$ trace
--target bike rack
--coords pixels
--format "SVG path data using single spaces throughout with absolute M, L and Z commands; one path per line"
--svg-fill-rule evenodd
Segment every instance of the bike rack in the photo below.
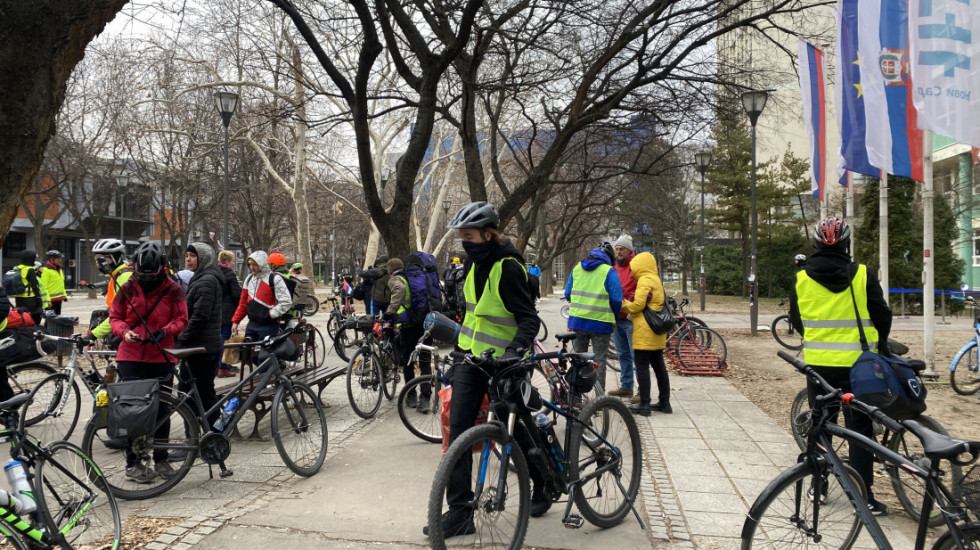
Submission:
M 674 352 L 675 346 L 675 338 L 671 338 L 667 343 L 666 356 L 677 370 L 686 375 L 722 376 L 729 367 L 727 362 L 721 362 L 719 356 L 711 350 L 698 350 L 694 345 L 682 345 L 682 351 L 686 367 L 682 364 Z

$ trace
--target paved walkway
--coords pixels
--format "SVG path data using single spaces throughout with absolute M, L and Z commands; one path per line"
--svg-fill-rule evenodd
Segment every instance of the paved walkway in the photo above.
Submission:
M 229 479 L 209 479 L 207 467 L 199 463 L 187 478 L 169 493 L 148 501 L 122 503 L 125 514 L 176 519 L 179 523 L 148 546 L 150 550 L 199 548 L 239 550 L 274 543 L 281 548 L 348 549 L 382 547 L 397 550 L 429 547 L 420 529 L 425 522 L 428 496 L 441 448 L 416 439 L 404 428 L 391 402 L 383 404 L 379 416 L 365 422 L 349 411 L 342 378 L 327 388 L 329 440 L 328 457 L 320 473 L 310 478 L 295 477 L 282 464 L 272 442 L 234 442 L 229 465 L 236 473 Z M 648 528 L 644 532 L 632 517 L 616 528 L 601 531 L 588 524 L 580 530 L 565 530 L 560 523 L 562 505 L 557 505 L 544 517 L 531 520 L 526 548 L 565 549 L 621 548 L 682 549 L 696 548 L 735 549 L 746 511 L 768 481 L 795 462 L 798 451 L 790 436 L 723 378 L 687 377 L 671 373 L 673 414 L 639 418 L 645 465 L 638 507 Z M 553 332 L 564 324 L 557 311 L 562 303 L 554 299 L 542 301 L 541 312 Z M 895 548 L 912 547 L 908 540 L 892 540 Z M 73 301 L 71 310 L 83 311 L 86 300 Z M 895 533 L 891 518 L 883 518 L 886 532 Z

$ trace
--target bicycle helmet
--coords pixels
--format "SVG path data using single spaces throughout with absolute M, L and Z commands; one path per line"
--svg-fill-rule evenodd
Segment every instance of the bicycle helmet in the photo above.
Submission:
M 615 261 L 616 257 L 614 248 L 612 244 L 607 241 L 603 241 L 598 247 L 605 253 L 609 260 L 611 262 Z
M 115 267 L 121 265 L 125 256 L 126 249 L 125 245 L 120 239 L 108 238 L 106 239 L 101 239 L 95 243 L 92 249 L 94 255 L 103 257 L 102 261 L 97 260 L 99 271 L 105 274 L 111 273 Z M 105 261 L 105 258 L 111 260 L 111 264 Z
M 849 244 L 851 230 L 845 219 L 832 216 L 818 222 L 814 232 L 814 238 L 818 246 L 823 247 L 830 247 Z
M 797 254 L 794 259 L 797 262 L 805 262 L 807 258 L 808 257 L 804 254 Z
M 285 255 L 278 251 L 276 251 L 269 255 L 268 259 L 269 263 L 273 268 L 285 266 L 286 262 Z
M 147 281 L 162 277 L 164 273 L 164 269 L 167 263 L 166 255 L 161 245 L 153 242 L 145 242 L 139 246 L 134 254 L 134 275 L 139 280 Z
M 459 210 L 447 225 L 447 229 L 460 229 L 469 228 L 482 229 L 488 227 L 497 228 L 499 224 L 499 217 L 497 212 L 493 206 L 483 201 L 477 201 L 466 205 Z
M 45 256 L 49 259 L 54 258 L 59 258 L 63 257 L 63 254 L 59 251 L 55 249 L 54 249 L 47 251 Z

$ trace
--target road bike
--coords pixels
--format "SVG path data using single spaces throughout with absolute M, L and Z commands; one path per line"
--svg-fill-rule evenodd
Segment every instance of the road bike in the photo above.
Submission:
M 286 329 L 278 335 L 255 342 L 235 343 L 230 346 L 258 348 L 258 365 L 206 411 L 192 379 L 183 380 L 190 388 L 186 393 L 172 390 L 168 380 L 161 384 L 160 413 L 150 433 L 167 432 L 165 437 L 147 436 L 127 441 L 124 451 L 106 444 L 111 440 L 107 432 L 106 409 L 100 406 L 87 424 L 82 439 L 82 448 L 101 466 L 109 488 L 116 497 L 127 499 L 145 499 L 160 495 L 172 488 L 186 476 L 199 453 L 205 464 L 219 466 L 221 479 L 234 474 L 224 463 L 232 450 L 229 435 L 258 399 L 271 397 L 271 434 L 280 457 L 290 470 L 304 477 L 312 476 L 322 467 L 327 449 L 327 423 L 321 402 L 309 386 L 291 379 L 283 372 L 283 363 L 296 360 L 298 350 L 290 338 L 304 321 L 297 319 L 287 324 Z M 168 461 L 175 466 L 172 473 L 140 479 L 127 475 L 127 461 L 131 467 L 134 459 L 138 468 L 154 473 L 153 463 Z M 190 356 L 205 353 L 204 347 L 183 349 L 165 349 L 166 353 L 182 361 Z M 213 429 L 209 420 L 230 408 L 229 404 L 234 398 L 238 403 L 224 423 L 223 429 Z M 245 386 L 255 389 L 246 393 Z
M 963 300 L 974 308 L 974 332 L 969 342 L 960 349 L 953 359 L 950 366 L 950 383 L 953 390 L 962 395 L 971 395 L 980 391 L 980 355 L 978 355 L 980 340 L 980 318 L 977 314 L 977 303 L 973 296 L 966 296 Z
M 608 396 L 587 403 L 581 411 L 568 411 L 542 398 L 528 380 L 529 373 L 539 361 L 567 356 L 573 364 L 573 389 L 576 393 L 590 391 L 594 385 L 597 366 L 587 354 L 560 351 L 505 360 L 494 360 L 488 353 L 478 356 L 457 352 L 450 355 L 463 361 L 462 368 L 478 368 L 487 375 L 490 412 L 487 423 L 468 429 L 450 445 L 438 467 L 430 494 L 428 509 L 428 533 L 431 547 L 436 550 L 446 549 L 446 534 L 443 530 L 443 516 L 448 508 L 445 498 L 448 484 L 457 465 L 470 470 L 472 494 L 463 512 L 472 515 L 473 534 L 457 537 L 465 546 L 515 549 L 523 547 L 530 515 L 529 462 L 542 474 L 549 498 L 556 502 L 562 495 L 569 495 L 561 521 L 566 528 L 579 528 L 587 521 L 603 529 L 620 524 L 631 511 L 644 530 L 644 525 L 634 506 L 640 483 L 642 465 L 640 437 L 634 418 L 620 399 Z M 564 428 L 564 439 L 559 439 L 556 428 Z M 548 412 L 534 413 L 543 404 Z M 573 502 L 581 515 L 571 513 Z
M 801 454 L 798 463 L 775 478 L 762 492 L 750 508 L 741 533 L 742 549 L 771 546 L 807 548 L 818 545 L 829 548 L 851 548 L 863 525 L 878 548 L 888 550 L 892 547 L 868 506 L 867 489 L 856 471 L 840 459 L 832 442 L 832 437 L 839 437 L 872 453 L 888 467 L 900 469 L 917 478 L 924 486 L 915 545 L 916 550 L 923 549 L 934 504 L 940 511 L 948 529 L 936 542 L 933 549 L 978 548 L 980 536 L 980 471 L 975 464 L 967 475 L 960 478 L 950 475 L 948 465 L 969 466 L 980 456 L 980 441 L 959 440 L 930 430 L 915 420 L 895 421 L 877 408 L 866 404 L 830 385 L 811 368 L 783 350 L 776 354 L 820 386 L 825 393 L 815 397 L 805 452 Z M 856 432 L 837 425 L 832 419 L 840 405 L 849 407 L 872 418 L 895 433 L 909 432 L 920 440 L 923 450 L 920 458 L 912 460 Z
M 71 443 L 59 441 L 41 447 L 35 439 L 22 430 L 18 409 L 28 401 L 30 395 L 21 393 L 0 404 L 0 422 L 4 423 L 0 436 L 11 444 L 10 457 L 20 462 L 27 474 L 27 482 L 31 490 L 29 496 L 22 493 L 13 496 L 18 499 L 33 499 L 36 508 L 30 512 L 20 512 L 28 503 L 23 500 L 14 506 L 6 494 L 0 500 L 0 532 L 15 549 L 57 548 L 68 549 L 86 547 L 116 549 L 121 548 L 122 540 L 121 516 L 115 499 L 107 489 L 107 483 L 100 469 L 87 454 Z
M 782 346 L 787 349 L 795 351 L 799 351 L 803 349 L 802 335 L 797 332 L 790 321 L 789 313 L 777 316 L 773 321 L 770 326 L 771 333 L 777 342 Z M 778 306 L 785 306 L 789 301 L 788 297 L 779 302 Z
M 348 398 L 352 408 L 357 415 L 366 419 L 373 417 L 380 407 L 382 395 L 389 400 L 395 397 L 398 383 L 400 378 L 398 372 L 398 357 L 394 344 L 395 330 L 391 323 L 384 321 L 379 317 L 367 315 L 354 318 L 353 329 L 365 335 L 356 341 L 360 348 L 351 356 L 346 373 L 346 385 Z

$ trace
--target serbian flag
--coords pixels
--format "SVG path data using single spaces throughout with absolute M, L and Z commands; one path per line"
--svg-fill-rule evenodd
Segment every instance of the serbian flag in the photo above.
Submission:
M 909 71 L 908 0 L 856 0 L 858 4 L 858 31 L 861 37 L 858 48 L 860 65 L 861 87 L 864 96 L 866 123 L 866 147 L 871 164 L 890 174 L 908 177 L 917 181 L 923 181 L 923 132 L 918 129 L 917 114 L 913 102 L 913 88 Z
M 822 52 L 811 44 L 800 38 L 798 42 L 799 60 L 799 73 L 804 119 L 810 146 L 810 166 L 811 188 L 813 196 L 823 202 L 824 196 L 826 137 L 824 74 Z
M 346 279 L 343 279 L 343 283 L 342 288 L 343 288 L 343 292 L 348 294 L 351 292 L 352 288 L 349 284 Z
M 859 38 L 858 31 L 858 0 L 838 0 L 836 17 L 838 29 L 836 48 L 835 67 L 838 76 L 835 80 L 835 101 L 838 126 L 841 138 L 837 172 L 841 176 L 840 183 L 846 186 L 846 170 L 874 177 L 880 177 L 880 170 L 870 163 L 865 144 L 866 125 L 865 100 L 862 92 L 861 75 L 858 57 Z

